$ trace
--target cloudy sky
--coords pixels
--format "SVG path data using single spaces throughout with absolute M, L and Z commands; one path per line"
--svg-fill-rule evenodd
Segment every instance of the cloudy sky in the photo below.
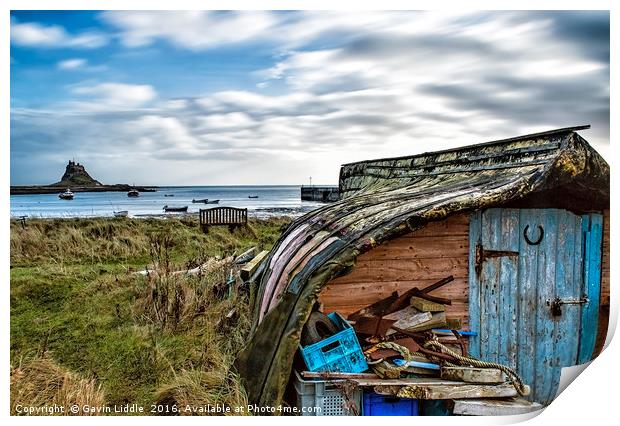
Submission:
M 580 133 L 606 157 L 609 151 L 609 14 L 605 12 L 479 12 L 452 14 L 444 12 L 56 12 L 29 11 L 11 13 L 11 184 L 38 184 L 56 182 L 70 157 L 84 163 L 93 176 L 103 182 L 167 185 L 253 184 L 300 184 L 309 182 L 336 184 L 341 163 L 381 157 L 407 155 L 579 124 L 592 124 L 592 129 Z

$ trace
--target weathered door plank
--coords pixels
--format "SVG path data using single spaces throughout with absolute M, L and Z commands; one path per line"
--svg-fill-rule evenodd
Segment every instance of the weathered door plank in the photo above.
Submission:
M 559 236 L 557 230 L 557 220 L 558 214 L 567 214 L 563 211 L 552 209 L 542 209 L 540 210 L 527 210 L 532 212 L 528 230 L 531 240 L 538 239 L 541 225 L 544 233 L 541 242 L 536 247 L 537 272 L 536 301 L 535 346 L 536 344 L 534 363 L 536 390 L 536 397 L 541 400 L 550 401 L 554 398 L 560 376 L 555 358 L 566 347 L 572 344 L 568 341 L 561 341 L 559 346 L 554 346 L 553 336 L 557 320 L 551 315 L 551 310 L 547 303 L 556 297 L 556 288 L 563 288 L 566 284 L 557 280 L 556 274 L 557 252 L 557 239 L 561 237 L 563 242 L 567 235 Z M 520 228 L 524 229 L 526 225 L 522 224 Z
M 536 394 L 537 386 L 535 379 L 536 339 L 535 331 L 536 331 L 537 288 L 537 246 L 533 246 L 529 245 L 523 241 L 523 237 L 520 237 L 519 276 L 519 296 L 518 300 L 519 308 L 518 342 L 517 363 L 517 368 L 519 373 L 534 390 Z M 532 215 L 527 211 L 522 209 L 520 212 L 520 230 L 524 228 L 525 224 L 531 219 L 535 219 L 537 215 Z
M 591 214 L 589 217 L 589 231 L 585 234 L 586 248 L 584 262 L 584 296 L 588 298 L 588 303 L 582 305 L 581 312 L 581 325 L 580 334 L 581 338 L 579 348 L 578 363 L 584 363 L 590 361 L 592 357 L 596 340 L 596 335 L 598 327 L 598 313 L 600 301 L 601 279 L 602 242 L 603 230 L 603 216 L 599 214 Z
M 512 368 L 517 368 L 517 357 L 518 325 L 517 321 L 518 315 L 518 285 L 518 259 L 503 256 L 500 260 L 500 283 L 515 283 L 515 285 L 500 285 L 499 294 L 500 303 L 499 320 L 499 356 L 497 361 Z M 519 212 L 515 209 L 502 209 L 502 224 L 501 228 L 502 242 L 501 250 L 514 251 L 519 252 Z

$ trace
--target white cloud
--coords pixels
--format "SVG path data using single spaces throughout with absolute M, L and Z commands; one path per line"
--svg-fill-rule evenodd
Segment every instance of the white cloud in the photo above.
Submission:
M 221 114 L 214 114 L 199 118 L 199 122 L 203 125 L 205 130 L 218 130 L 229 129 L 238 130 L 253 126 L 257 124 L 248 114 L 241 112 L 231 112 L 233 113 Z
M 72 107 L 92 110 L 129 109 L 143 106 L 157 97 L 157 93 L 151 85 L 137 85 L 109 82 L 97 84 L 93 86 L 84 86 L 82 85 L 71 88 L 71 92 L 76 95 L 83 96 L 90 98 L 85 102 L 74 103 Z
M 57 63 L 57 68 L 63 70 L 74 70 L 76 69 L 85 67 L 87 63 L 87 60 L 79 58 L 72 58 L 74 59 L 69 59 L 61 61 Z
M 149 146 L 159 149 L 159 154 L 164 156 L 171 151 L 175 152 L 182 151 L 187 153 L 200 145 L 200 140 L 194 136 L 182 122 L 177 117 L 164 116 L 153 114 L 146 114 L 128 122 L 127 133 L 147 141 Z
M 21 23 L 12 18 L 11 23 L 11 42 L 16 45 L 29 47 L 52 48 L 96 48 L 104 46 L 108 43 L 108 39 L 106 35 L 100 32 L 96 31 L 85 32 L 73 35 L 68 33 L 63 26 L 55 25 L 44 25 L 37 23 Z
M 250 40 L 257 37 L 263 38 L 278 21 L 270 12 L 205 11 L 108 11 L 101 14 L 102 19 L 119 30 L 122 43 L 129 47 L 136 47 L 148 45 L 159 39 L 167 40 L 176 45 L 192 49 L 204 49 L 230 43 L 236 43 Z

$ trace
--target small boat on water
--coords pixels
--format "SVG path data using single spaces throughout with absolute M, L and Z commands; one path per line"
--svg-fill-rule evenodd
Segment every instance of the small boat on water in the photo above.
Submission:
M 113 213 L 115 217 L 128 217 L 129 212 L 127 210 L 123 210 L 121 211 L 114 211 Z
M 206 204 L 209 203 L 208 199 L 204 198 L 206 199 L 192 199 L 192 203 L 202 203 Z
M 211 200 L 206 202 L 206 204 L 218 204 L 220 200 L 218 199 L 214 200 Z
M 59 198 L 65 200 L 71 200 L 74 198 L 74 194 L 68 187 L 67 190 L 59 195 Z
M 260 197 L 256 195 L 255 195 L 249 195 L 248 198 L 251 199 L 256 199 Z
M 163 208 L 164 211 L 167 212 L 187 212 L 188 208 L 188 206 L 178 207 L 170 207 L 167 205 L 166 204 Z
M 135 189 L 131 189 L 127 194 L 128 197 L 139 197 L 140 195 L 139 191 Z
M 175 195 L 173 194 L 164 194 L 164 197 L 172 197 Z

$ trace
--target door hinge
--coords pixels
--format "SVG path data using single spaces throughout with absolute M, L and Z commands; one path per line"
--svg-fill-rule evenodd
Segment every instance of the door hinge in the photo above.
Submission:
M 481 242 L 476 243 L 475 256 L 475 270 L 477 275 L 479 276 L 482 269 L 482 265 L 485 260 L 489 258 L 506 257 L 515 257 L 519 255 L 519 251 L 497 250 L 489 250 L 484 248 Z

